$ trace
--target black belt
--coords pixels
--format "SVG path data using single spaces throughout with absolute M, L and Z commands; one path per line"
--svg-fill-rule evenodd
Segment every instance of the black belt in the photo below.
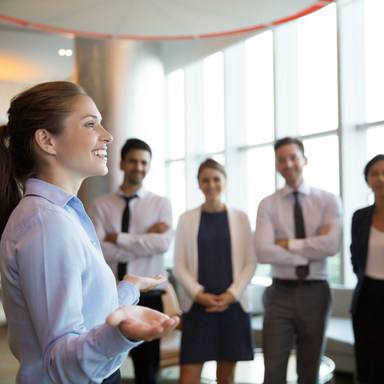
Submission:
M 283 279 L 273 278 L 273 283 L 279 285 L 287 287 L 297 287 L 301 285 L 311 286 L 314 285 L 323 283 L 323 284 L 327 282 L 326 280 L 297 280 Z

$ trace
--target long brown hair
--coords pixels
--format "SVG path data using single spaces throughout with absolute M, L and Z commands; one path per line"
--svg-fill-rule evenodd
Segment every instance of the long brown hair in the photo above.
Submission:
M 85 90 L 75 83 L 63 81 L 49 82 L 36 85 L 17 95 L 12 99 L 8 111 L 8 123 L 0 127 L 0 200 L 1 204 L 0 213 L 0 237 L 4 229 L 10 215 L 21 199 L 24 192 L 24 184 L 28 178 L 35 177 L 39 164 L 33 150 L 33 143 L 35 132 L 40 129 L 44 129 L 54 134 L 58 135 L 63 131 L 65 118 L 71 113 L 73 104 L 77 97 L 86 95 Z

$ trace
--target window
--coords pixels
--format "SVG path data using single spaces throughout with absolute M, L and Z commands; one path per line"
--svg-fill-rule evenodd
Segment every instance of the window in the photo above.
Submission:
M 349 247 L 351 218 L 354 210 L 373 202 L 361 173 L 368 159 L 383 151 L 384 132 L 384 54 L 381 48 L 384 43 L 384 26 L 380 19 L 384 11 L 384 3 L 380 0 L 356 0 L 344 2 L 334 2 L 314 13 L 294 21 L 275 27 L 227 47 L 206 57 L 189 64 L 168 76 L 169 131 L 170 135 L 167 163 L 172 178 L 168 181 L 176 218 L 183 209 L 191 209 L 202 203 L 202 196 L 197 187 L 196 175 L 199 164 L 207 157 L 212 157 L 225 165 L 228 177 L 226 203 L 247 212 L 253 230 L 259 201 L 285 184 L 283 178 L 275 172 L 274 141 L 287 136 L 296 137 L 303 140 L 309 164 L 304 168 L 304 177 L 310 185 L 342 195 L 344 214 L 344 243 L 341 253 L 330 259 L 331 283 L 344 283 L 350 286 L 354 285 L 355 279 L 350 263 Z M 256 274 L 265 277 L 269 272 L 269 266 L 258 266 Z
M 298 27 L 298 76 L 299 82 L 298 86 L 299 96 L 299 126 L 300 134 L 304 135 L 337 129 L 338 125 L 338 99 L 337 76 L 337 51 L 336 20 L 336 7 L 334 3 L 324 8 L 297 21 Z
M 271 30 L 251 38 L 246 41 L 246 102 L 247 110 L 246 114 L 247 122 L 247 144 L 250 145 L 270 142 L 274 140 L 274 90 L 273 67 L 273 34 Z
M 378 154 L 383 154 L 384 152 L 384 125 L 380 125 L 380 126 L 373 127 L 368 129 L 367 132 L 366 149 L 367 153 L 366 160 L 368 161 Z
M 219 52 L 204 59 L 204 109 L 205 153 L 213 153 L 223 151 L 225 145 L 224 140 L 224 68 L 223 53 Z
M 173 222 L 177 223 L 179 216 L 186 210 L 185 197 L 186 190 L 185 189 L 185 167 L 183 161 L 175 161 L 170 164 L 169 169 L 171 184 L 170 188 L 171 192 L 170 195 L 172 203 L 173 218 Z
M 308 163 L 304 169 L 304 175 L 305 179 L 311 186 L 329 191 L 335 194 L 339 194 L 339 161 L 338 136 L 334 134 L 318 138 L 309 139 L 303 140 L 306 154 L 308 158 Z
M 384 120 L 384 73 L 383 69 L 384 65 L 384 52 L 382 48 L 384 37 L 384 25 L 382 21 L 382 16 L 384 13 L 384 2 L 381 0 L 365 0 L 365 52 L 366 100 L 366 116 L 367 122 L 372 122 Z
M 185 124 L 184 101 L 184 71 L 179 70 L 168 76 L 168 106 L 169 148 L 169 157 L 172 159 L 177 159 L 185 157 Z
M 275 191 L 275 166 L 274 151 L 273 146 L 269 145 L 261 148 L 252 149 L 247 152 L 248 174 L 248 213 L 251 226 L 254 231 L 256 218 L 257 208 L 261 200 Z

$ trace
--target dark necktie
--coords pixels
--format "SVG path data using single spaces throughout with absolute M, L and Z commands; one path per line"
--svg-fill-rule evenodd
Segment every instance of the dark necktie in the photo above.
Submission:
M 295 230 L 295 234 L 296 238 L 301 239 L 305 238 L 306 236 L 304 223 L 302 211 L 301 206 L 298 199 L 298 193 L 299 192 L 295 191 L 293 192 L 295 199 L 294 212 Z M 309 268 L 308 264 L 303 266 L 297 266 L 296 269 L 296 274 L 299 278 L 300 279 L 304 279 L 309 273 Z
M 121 232 L 129 233 L 130 211 L 129 204 L 130 200 L 131 200 L 137 197 L 137 195 L 134 195 L 129 197 L 123 196 L 123 197 L 126 201 L 126 207 L 123 213 L 122 220 L 122 227 Z M 118 266 L 118 277 L 119 281 L 123 280 L 124 276 L 126 273 L 127 262 L 123 262 L 125 263 L 119 263 Z

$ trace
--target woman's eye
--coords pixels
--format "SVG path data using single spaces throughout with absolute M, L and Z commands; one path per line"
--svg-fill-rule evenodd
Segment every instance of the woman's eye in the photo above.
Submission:
M 88 127 L 93 127 L 94 126 L 94 122 L 90 122 L 85 125 Z

